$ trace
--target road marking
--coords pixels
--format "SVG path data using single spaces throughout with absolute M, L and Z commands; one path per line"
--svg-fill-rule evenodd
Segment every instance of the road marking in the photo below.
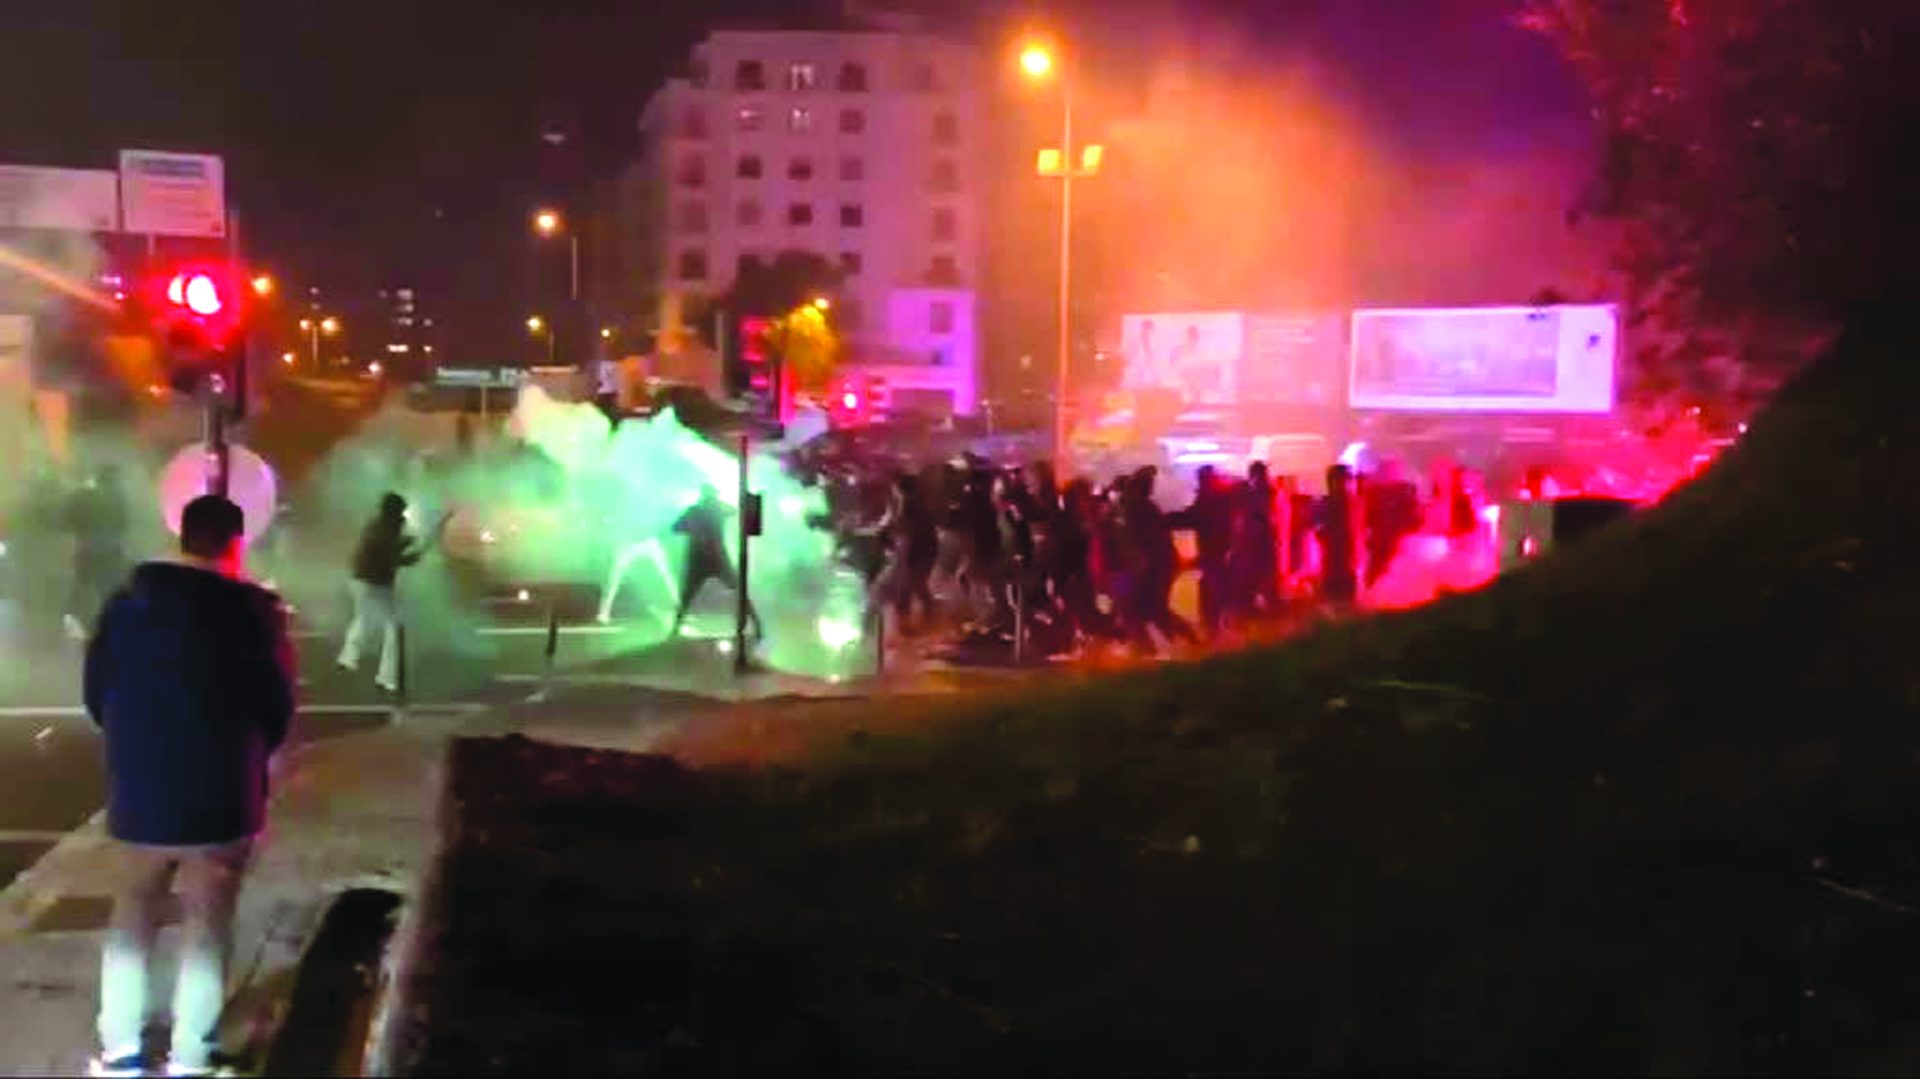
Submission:
M 68 836 L 67 830 L 51 831 L 0 829 L 0 843 L 41 843 L 54 844 Z
M 528 626 L 482 627 L 475 632 L 480 636 L 543 636 L 549 631 L 545 625 Z M 559 633 L 563 635 L 609 635 L 624 632 L 625 628 L 618 625 L 578 624 L 559 626 Z M 336 633 L 317 631 L 299 631 L 291 634 L 292 639 L 299 641 L 327 640 L 336 637 Z
M 558 632 L 563 635 L 610 635 L 625 632 L 624 626 L 612 625 L 583 624 L 558 626 Z M 488 627 L 477 630 L 479 636 L 544 636 L 549 630 L 544 626 L 519 626 L 515 627 Z
M 79 718 L 87 715 L 83 707 L 75 705 L 52 706 L 0 706 L 0 718 Z M 305 705 L 299 709 L 298 714 L 309 716 L 351 715 L 390 712 L 396 706 L 391 703 L 371 703 L 362 705 L 333 704 Z M 475 714 L 489 710 L 490 705 L 478 702 L 423 702 L 406 705 L 409 712 L 436 712 L 462 714 Z

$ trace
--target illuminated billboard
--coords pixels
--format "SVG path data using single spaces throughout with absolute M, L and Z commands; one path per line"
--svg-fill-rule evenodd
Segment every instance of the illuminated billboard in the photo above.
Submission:
M 1618 325 L 1617 310 L 1611 305 L 1565 305 L 1544 307 L 1357 310 L 1352 315 L 1350 359 L 1349 406 L 1354 409 L 1431 412 L 1608 413 L 1614 408 Z
M 1177 393 L 1185 405 L 1231 405 L 1239 394 L 1239 368 L 1245 351 L 1247 318 L 1241 313 L 1206 313 L 1128 315 L 1122 319 L 1122 353 L 1125 363 L 1123 388 L 1130 390 L 1162 390 Z

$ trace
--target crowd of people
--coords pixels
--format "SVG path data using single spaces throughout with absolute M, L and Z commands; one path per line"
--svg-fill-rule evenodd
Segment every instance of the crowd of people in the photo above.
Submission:
M 917 473 L 897 472 L 877 492 L 874 479 L 846 478 L 834 488 L 834 516 L 852 560 L 868 575 L 875 603 L 890 611 L 897 632 L 912 634 L 954 622 L 967 643 L 1014 645 L 1042 654 L 1066 654 L 1104 641 L 1146 652 L 1226 637 L 1308 615 L 1342 612 L 1366 604 L 1415 534 L 1442 537 L 1449 547 L 1491 550 L 1484 486 L 1473 471 L 1440 462 L 1424 490 L 1394 461 L 1365 473 L 1337 463 L 1325 473 L 1325 494 L 1305 494 L 1293 476 L 1274 476 L 1258 461 L 1243 476 L 1202 465 L 1189 504 L 1169 511 L 1157 500 L 1158 470 L 1148 465 L 1100 485 L 1083 476 L 1061 483 L 1045 461 L 1022 468 L 996 468 L 976 458 Z M 1175 610 L 1172 596 L 1182 572 L 1197 573 L 1197 625 Z

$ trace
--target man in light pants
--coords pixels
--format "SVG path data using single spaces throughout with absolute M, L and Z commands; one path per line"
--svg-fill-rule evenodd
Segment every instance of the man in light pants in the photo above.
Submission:
M 400 495 L 390 492 L 383 497 L 379 511 L 364 531 L 355 552 L 350 586 L 354 611 L 337 664 L 346 670 L 357 670 L 367 637 L 378 633 L 381 642 L 376 684 L 390 692 L 398 692 L 399 674 L 398 617 L 395 589 L 399 569 L 419 562 L 422 552 L 405 534 L 407 503 Z
M 182 513 L 179 561 L 145 563 L 107 602 L 85 656 L 85 707 L 104 733 L 109 788 L 108 826 L 126 864 L 103 953 L 98 1052 L 89 1067 L 93 1075 L 140 1075 L 144 1069 L 143 1027 L 148 1016 L 153 954 L 169 889 L 179 888 L 183 911 L 168 1068 L 171 1075 L 216 1075 L 230 1070 L 217 1041 L 237 896 L 252 847 L 264 823 L 269 758 L 285 738 L 295 707 L 295 659 L 279 597 L 241 579 L 243 516 L 239 507 L 221 496 L 196 498 Z

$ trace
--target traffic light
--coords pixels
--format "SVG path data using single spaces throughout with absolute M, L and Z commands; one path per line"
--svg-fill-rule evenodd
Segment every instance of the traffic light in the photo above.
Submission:
M 837 427 L 863 426 L 872 419 L 873 407 L 873 388 L 869 380 L 858 375 L 848 375 L 835 383 L 829 399 L 831 417 Z
M 779 418 L 780 392 L 779 358 L 770 339 L 775 324 L 767 318 L 744 318 L 740 324 L 740 356 L 741 394 L 748 402 L 752 413 L 764 420 L 777 422 Z
M 236 402 L 243 401 L 246 371 L 244 339 L 244 275 L 225 265 L 209 263 L 174 266 L 153 276 L 145 304 L 151 313 L 169 383 L 180 393 L 193 393 L 204 387 L 223 395 L 231 394 Z

